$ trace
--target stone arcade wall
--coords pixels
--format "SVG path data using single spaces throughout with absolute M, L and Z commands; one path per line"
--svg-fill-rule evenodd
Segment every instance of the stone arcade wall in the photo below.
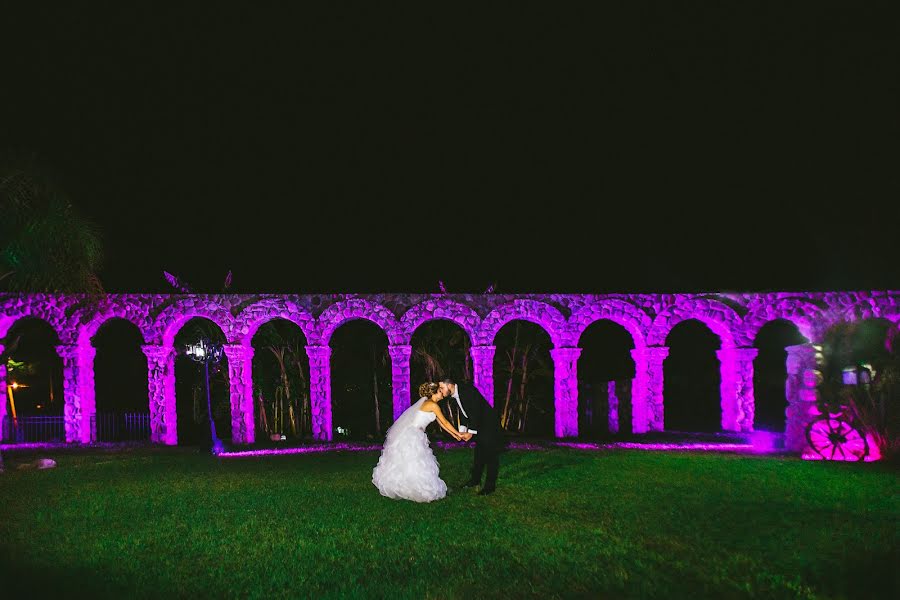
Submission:
M 559 438 L 577 435 L 577 366 L 580 336 L 591 323 L 605 318 L 624 327 L 634 339 L 635 376 L 632 392 L 632 428 L 635 434 L 664 428 L 663 363 L 669 351 L 664 342 L 672 328 L 685 319 L 698 319 L 720 337 L 722 430 L 752 432 L 754 419 L 753 370 L 755 336 L 766 322 L 781 318 L 794 324 L 810 343 L 788 348 L 786 392 L 788 397 L 787 444 L 794 449 L 802 448 L 802 434 L 815 394 L 810 373 L 815 367 L 815 347 L 826 330 L 836 322 L 881 317 L 896 323 L 900 320 L 900 291 L 808 293 L 590 294 L 338 294 L 177 295 L 111 294 L 99 299 L 78 295 L 48 294 L 0 294 L 0 349 L 15 321 L 30 317 L 44 320 L 56 331 L 61 345 L 56 347 L 63 363 L 66 441 L 91 442 L 90 420 L 95 411 L 93 337 L 104 322 L 116 318 L 128 320 L 140 329 L 148 362 L 148 390 L 153 442 L 177 444 L 174 368 L 175 358 L 174 337 L 189 319 L 201 316 L 217 324 L 227 340 L 225 351 L 229 362 L 232 428 L 235 443 L 254 442 L 252 383 L 252 338 L 262 323 L 281 318 L 297 324 L 305 335 L 309 357 L 313 427 L 316 438 L 329 441 L 332 435 L 331 408 L 330 337 L 341 324 L 354 319 L 369 319 L 387 333 L 392 369 L 394 417 L 410 405 L 409 375 L 412 335 L 421 324 L 434 319 L 451 320 L 464 329 L 470 338 L 475 384 L 489 400 L 493 398 L 494 337 L 503 325 L 517 318 L 538 324 L 551 336 L 555 378 L 555 433 Z M 0 384 L 5 389 L 5 368 L 0 367 Z

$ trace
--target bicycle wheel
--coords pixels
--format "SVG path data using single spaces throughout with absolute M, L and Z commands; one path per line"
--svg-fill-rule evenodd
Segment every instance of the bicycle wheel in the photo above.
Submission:
M 862 432 L 854 427 L 846 420 L 830 417 L 824 417 L 811 422 L 806 429 L 806 438 L 810 448 L 825 459 L 830 460 L 856 461 L 863 460 L 868 453 L 868 444 Z

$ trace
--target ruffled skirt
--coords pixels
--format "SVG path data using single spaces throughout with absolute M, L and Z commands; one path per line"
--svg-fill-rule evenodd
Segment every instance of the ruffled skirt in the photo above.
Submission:
M 383 496 L 394 499 L 404 499 L 419 502 L 429 502 L 446 497 L 447 486 L 439 476 L 439 465 L 431 449 L 425 431 L 411 427 L 394 436 L 388 437 L 377 465 L 373 471 L 372 481 Z

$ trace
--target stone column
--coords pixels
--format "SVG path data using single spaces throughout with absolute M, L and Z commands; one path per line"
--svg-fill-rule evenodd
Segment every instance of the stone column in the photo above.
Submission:
M 6 429 L 6 419 L 8 412 L 8 404 L 7 371 L 6 361 L 0 361 L 0 392 L 2 392 L 2 398 L 0 398 L 0 443 L 5 442 L 4 437 Z M 0 343 L 0 356 L 2 356 L 5 349 L 4 345 Z M 1 469 L 3 464 L 0 464 Z
M 306 346 L 306 350 L 310 360 L 310 389 L 313 435 L 316 440 L 330 441 L 333 437 L 330 364 L 331 350 L 330 346 Z
M 581 348 L 555 348 L 550 351 L 554 364 L 555 429 L 555 436 L 559 438 L 578 436 L 578 394 L 577 361 L 581 353 Z
M 721 382 L 720 386 L 721 414 L 721 426 L 724 431 L 730 431 L 749 432 L 753 431 L 755 404 L 753 385 L 753 361 L 759 352 L 756 348 L 724 348 L 717 351 L 717 356 L 720 361 Z
M 223 349 L 228 361 L 232 436 L 232 444 L 252 444 L 255 440 L 255 431 L 252 368 L 253 348 L 242 344 L 224 344 Z
M 664 359 L 668 356 L 669 348 L 664 346 L 636 348 L 630 351 L 635 363 L 635 376 L 632 389 L 632 433 L 645 433 L 649 431 L 662 431 L 664 427 L 663 368 Z
M 94 381 L 94 357 L 97 349 L 90 345 L 75 345 L 64 344 L 56 346 L 57 354 L 61 357 L 63 365 L 63 386 L 65 439 L 67 443 L 91 443 L 95 438 L 92 422 L 96 412 Z
M 175 384 L 175 350 L 172 346 L 150 345 L 142 345 L 141 348 L 148 360 L 148 393 L 151 435 L 151 441 L 155 443 L 163 443 L 169 445 L 176 445 L 178 441 L 177 430 L 177 418 Z
M 473 384 L 482 394 L 490 405 L 493 406 L 495 401 L 494 392 L 493 365 L 496 347 L 492 346 L 474 346 L 470 347 L 470 353 L 473 363 Z
M 820 347 L 810 344 L 786 346 L 786 397 L 788 404 L 786 411 L 785 450 L 803 452 L 807 445 L 805 434 L 806 427 L 810 421 L 819 415 L 817 387 L 822 379 L 819 367 L 823 361 Z
M 388 349 L 391 361 L 393 419 L 395 420 L 411 405 L 412 401 L 410 386 L 410 362 L 412 350 L 411 345 L 389 345 Z

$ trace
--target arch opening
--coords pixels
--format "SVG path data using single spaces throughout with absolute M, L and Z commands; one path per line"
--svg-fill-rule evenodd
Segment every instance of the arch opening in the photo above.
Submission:
M 194 317 L 185 323 L 174 337 L 174 347 L 176 351 L 175 370 L 176 405 L 178 444 L 193 446 L 210 444 L 212 440 L 207 403 L 207 394 L 204 366 L 191 360 L 184 352 L 185 346 L 204 337 L 214 344 L 226 344 L 225 335 L 215 323 L 203 317 Z M 230 385 L 227 355 L 223 354 L 219 363 L 209 365 L 209 402 L 217 436 L 224 441 L 232 438 L 232 425 L 230 399 Z
M 689 432 L 721 432 L 721 381 L 720 362 L 716 354 L 721 345 L 720 338 L 703 323 L 692 318 L 681 322 L 674 327 L 666 338 L 669 353 L 663 365 L 664 426 L 666 430 Z
M 91 340 L 96 352 L 94 359 L 94 372 L 96 411 L 93 426 L 96 439 L 103 442 L 140 441 L 150 439 L 150 416 L 148 402 L 148 361 L 141 349 L 143 338 L 139 329 L 129 320 L 114 318 L 103 323 Z
M 631 388 L 636 366 L 630 352 L 634 347 L 633 337 L 623 326 L 606 319 L 593 322 L 582 334 L 578 345 L 583 349 L 578 361 L 578 410 L 579 418 L 578 427 L 579 437 L 586 439 L 598 439 L 617 434 L 628 435 L 632 433 Z
M 42 319 L 34 317 L 25 317 L 15 322 L 7 332 L 3 354 L 7 369 L 7 389 L 5 393 L 6 410 L 2 425 L 2 440 L 14 443 L 49 442 L 65 442 L 63 379 L 63 365 L 56 348 L 60 341 L 57 333 L 52 326 Z
M 425 322 L 414 332 L 411 341 L 412 350 L 410 370 L 410 385 L 411 395 L 415 396 L 420 384 L 427 381 L 438 382 L 444 377 L 450 377 L 458 381 L 472 383 L 473 371 L 470 349 L 471 342 L 467 333 L 457 323 L 447 320 L 438 319 Z M 441 408 L 447 418 L 458 427 L 461 421 L 458 405 L 454 402 L 443 401 Z M 453 439 L 435 423 L 429 425 L 428 432 L 447 440 Z M 410 400 L 418 400 L 414 397 Z
M 333 440 L 374 440 L 382 437 L 393 420 L 391 389 L 391 364 L 388 352 L 388 337 L 377 324 L 365 319 L 357 319 L 341 324 L 331 335 L 332 408 Z
M 251 341 L 254 352 L 252 362 L 254 405 L 255 438 L 260 446 L 287 440 L 304 440 L 312 436 L 309 372 L 309 360 L 306 350 L 307 340 L 299 325 L 284 319 L 274 319 L 263 324 L 257 329 Z
M 500 419 L 502 428 L 511 434 L 546 438 L 554 436 L 555 426 L 554 371 L 550 350 L 553 346 L 550 336 L 542 327 L 529 321 L 514 319 L 500 329 L 493 342 L 496 347 L 493 366 L 494 372 L 495 391 L 494 406 Z
M 787 375 L 786 364 L 787 354 L 786 347 L 806 343 L 806 339 L 800 332 L 796 325 L 787 320 L 777 319 L 766 323 L 759 331 L 754 341 L 754 347 L 759 350 L 754 362 L 753 382 L 754 398 L 754 430 L 781 433 L 785 431 L 788 401 L 786 395 L 786 385 Z

